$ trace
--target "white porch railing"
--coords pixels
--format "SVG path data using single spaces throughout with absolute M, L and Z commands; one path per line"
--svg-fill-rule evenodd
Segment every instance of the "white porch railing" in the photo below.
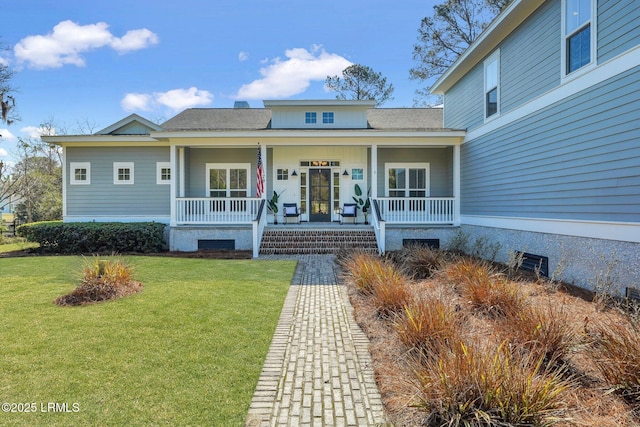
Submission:
M 176 217 L 175 222 L 178 224 L 251 224 L 256 218 L 261 199 L 255 198 L 176 198 Z
M 382 197 L 375 199 L 378 203 L 381 218 L 388 224 L 412 223 L 425 224 L 453 224 L 455 220 L 455 198 L 451 197 L 433 198 L 399 198 Z

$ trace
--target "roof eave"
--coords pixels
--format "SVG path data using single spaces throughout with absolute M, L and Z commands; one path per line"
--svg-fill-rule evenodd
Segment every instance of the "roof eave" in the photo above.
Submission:
M 506 37 L 535 11 L 539 7 L 546 1 L 544 0 L 514 0 L 505 10 L 494 19 L 491 23 L 463 54 L 459 56 L 452 66 L 448 68 L 430 88 L 430 92 L 434 94 L 442 95 L 447 91 L 479 62 L 493 51 Z

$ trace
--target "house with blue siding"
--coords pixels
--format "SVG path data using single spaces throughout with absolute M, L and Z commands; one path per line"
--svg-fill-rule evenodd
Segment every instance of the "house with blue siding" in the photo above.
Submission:
M 502 243 L 501 259 L 505 261 L 514 250 L 538 255 L 532 258 L 548 263 L 549 272 L 567 281 L 595 287 L 607 282 L 615 282 L 620 292 L 640 286 L 640 94 L 640 2 L 633 0 L 528 0 L 513 2 L 434 84 L 431 91 L 444 97 L 444 127 L 463 129 L 467 132 L 461 148 L 461 229 L 471 237 L 488 236 Z
M 306 227 L 321 229 L 341 223 L 344 206 L 354 200 L 356 184 L 370 195 L 371 208 L 366 216 L 358 209 L 357 226 L 372 230 L 379 252 L 399 249 L 409 241 L 440 242 L 444 248 L 456 237 L 501 243 L 497 258 L 504 262 L 523 252 L 527 262 L 555 278 L 593 288 L 613 282 L 618 292 L 633 291 L 640 284 L 640 17 L 640 2 L 633 0 L 514 0 L 436 82 L 431 91 L 444 97 L 444 109 L 404 108 L 376 108 L 373 101 L 303 100 L 266 100 L 262 108 L 188 109 L 159 125 L 134 114 L 95 134 L 51 136 L 42 138 L 64 148 L 63 211 L 64 221 L 156 221 L 166 223 L 171 250 L 192 251 L 220 243 L 236 249 L 247 249 L 259 256 L 264 236 L 270 229 L 296 228 L 285 224 L 284 203 L 296 205 L 295 220 Z M 280 195 L 278 214 L 268 213 L 267 202 L 274 192 Z

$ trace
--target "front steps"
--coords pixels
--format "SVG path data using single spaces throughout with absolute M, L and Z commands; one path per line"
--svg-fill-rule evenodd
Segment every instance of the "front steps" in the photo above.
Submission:
M 312 230 L 294 229 L 286 230 L 280 229 L 266 229 L 263 234 L 260 250 L 260 255 L 281 254 L 335 254 L 341 249 L 357 249 L 376 253 L 378 249 L 374 231 L 370 228 L 356 230 L 352 229 Z

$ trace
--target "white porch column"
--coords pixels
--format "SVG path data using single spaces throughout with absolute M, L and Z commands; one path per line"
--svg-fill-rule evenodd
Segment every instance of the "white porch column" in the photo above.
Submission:
M 181 146 L 178 150 L 179 168 L 179 197 L 185 197 L 185 148 Z
M 67 163 L 67 151 L 66 146 L 62 146 L 62 216 L 64 221 L 67 215 L 67 187 L 68 183 L 67 176 L 68 172 L 70 175 L 70 167 Z
M 170 168 L 171 172 L 170 195 L 170 226 L 176 226 L 176 207 L 177 177 L 177 164 L 178 166 L 177 158 L 178 156 L 177 147 L 173 145 L 170 145 Z
M 461 188 L 460 190 L 461 183 L 461 179 L 460 175 L 461 171 L 460 162 L 460 146 L 456 144 L 453 148 L 453 195 L 455 199 L 454 202 L 454 225 L 459 226 L 461 222 Z
M 377 184 L 378 180 L 377 175 L 378 174 L 377 167 L 378 160 L 377 159 L 377 145 L 372 143 L 371 148 L 371 194 L 373 198 L 378 198 Z
M 266 200 L 267 198 L 268 178 L 268 172 L 267 174 L 268 169 L 267 148 L 266 144 L 260 144 L 261 155 L 263 167 L 264 186 L 264 190 L 261 198 Z

